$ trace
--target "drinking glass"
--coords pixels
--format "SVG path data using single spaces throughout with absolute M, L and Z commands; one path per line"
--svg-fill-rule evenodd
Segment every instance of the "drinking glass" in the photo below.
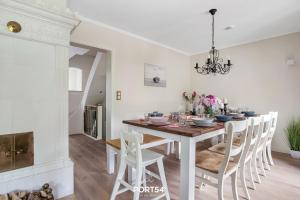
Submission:
M 199 116 L 199 118 L 205 118 L 205 114 L 203 113 L 201 113 L 197 116 Z
M 145 122 L 148 122 L 149 120 L 149 114 L 148 113 L 144 113 L 144 118 Z
M 184 126 L 186 125 L 187 116 L 184 114 L 180 114 L 179 119 L 179 125 Z

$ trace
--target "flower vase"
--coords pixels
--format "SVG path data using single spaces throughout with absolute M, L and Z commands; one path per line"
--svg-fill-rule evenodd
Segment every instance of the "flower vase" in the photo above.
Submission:
M 187 102 L 186 107 L 186 111 L 187 113 L 191 113 L 193 110 L 193 103 Z
M 209 115 L 210 118 L 213 118 L 215 114 L 214 113 L 213 108 L 210 106 L 205 108 L 205 112 L 204 113 L 208 115 Z

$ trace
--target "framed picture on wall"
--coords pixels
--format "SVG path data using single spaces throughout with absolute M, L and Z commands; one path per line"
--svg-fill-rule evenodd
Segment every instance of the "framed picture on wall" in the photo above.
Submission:
M 145 86 L 160 87 L 166 87 L 166 72 L 164 67 L 156 65 L 150 64 L 145 63 L 144 66 L 144 84 Z

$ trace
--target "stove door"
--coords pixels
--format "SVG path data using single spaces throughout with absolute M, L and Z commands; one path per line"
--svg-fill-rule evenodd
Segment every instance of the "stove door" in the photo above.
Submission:
M 34 161 L 33 148 L 33 134 L 32 132 L 30 133 L 15 134 L 15 147 L 14 151 L 15 155 L 15 159 L 14 168 L 17 169 L 25 167 L 32 166 Z
M 14 139 L 14 135 L 0 135 L 0 172 L 2 172 L 12 170 L 14 169 L 14 164 L 13 159 L 14 161 L 13 149 Z

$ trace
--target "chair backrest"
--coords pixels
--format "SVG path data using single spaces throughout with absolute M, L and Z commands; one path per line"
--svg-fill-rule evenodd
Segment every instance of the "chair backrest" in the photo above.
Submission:
M 141 166 L 142 160 L 142 155 L 141 150 L 140 143 L 142 143 L 142 134 L 139 133 L 135 131 L 130 131 L 132 132 L 121 132 L 120 138 L 121 140 L 121 160 L 128 161 L 132 163 L 132 164 L 136 164 L 137 166 Z
M 268 140 L 272 140 L 273 137 L 276 130 L 277 123 L 278 117 L 278 112 L 269 112 L 269 113 L 271 116 L 271 122 L 270 131 L 269 135 Z
M 247 157 L 251 156 L 251 152 L 252 153 L 258 138 L 260 129 L 261 121 L 262 120 L 260 116 L 258 117 L 250 117 L 248 120 L 248 131 L 247 136 L 245 141 L 245 145 L 243 153 L 241 157 L 241 161 L 243 164 L 247 158 Z
M 264 141 L 266 141 L 269 135 L 272 121 L 272 118 L 270 114 L 264 114 L 266 115 L 262 115 L 263 121 L 262 120 L 263 124 L 261 138 L 260 146 L 261 145 L 263 145 Z
M 259 133 L 254 149 L 253 153 L 256 157 L 256 153 L 259 151 L 257 150 L 261 150 L 266 143 L 270 128 L 271 124 L 271 115 L 267 114 L 265 115 L 261 115 L 261 123 Z
M 244 147 L 245 140 L 247 133 L 248 126 L 248 122 L 247 120 L 243 120 L 241 121 L 232 121 L 225 123 L 225 128 L 227 136 L 227 139 L 225 153 L 225 158 L 223 162 L 219 171 L 219 173 L 226 173 L 228 166 L 229 161 L 233 158 L 235 163 L 239 164 Z M 238 147 L 233 147 L 233 143 L 234 137 L 237 133 L 239 133 L 241 138 L 240 146 Z

